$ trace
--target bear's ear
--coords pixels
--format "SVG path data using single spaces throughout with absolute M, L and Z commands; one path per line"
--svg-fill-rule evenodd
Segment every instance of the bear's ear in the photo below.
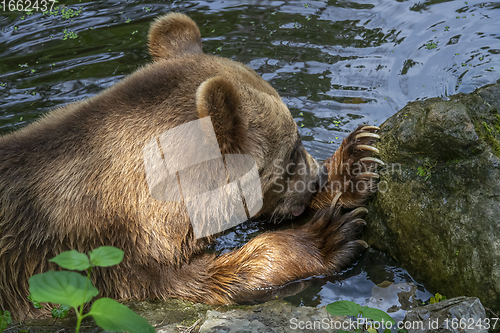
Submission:
M 197 90 L 196 95 L 196 102 L 199 118 L 210 116 L 220 149 L 222 153 L 232 153 L 239 152 L 244 145 L 244 139 L 246 135 L 244 124 L 241 117 L 239 94 L 231 82 L 227 79 L 221 76 L 217 76 L 209 79 L 202 83 Z
M 154 60 L 166 59 L 188 53 L 202 53 L 201 35 L 196 23 L 186 15 L 178 13 L 170 13 L 155 20 L 151 26 L 148 37 L 150 53 Z

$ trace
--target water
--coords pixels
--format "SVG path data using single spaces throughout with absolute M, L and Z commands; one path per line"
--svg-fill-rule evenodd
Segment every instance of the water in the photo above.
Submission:
M 49 13 L 35 12 L 31 15 L 0 9 L 0 133 L 6 133 L 26 125 L 54 107 L 94 95 L 150 61 L 147 51 L 147 35 L 149 23 L 158 15 L 172 11 L 186 13 L 200 25 L 205 52 L 227 57 L 248 64 L 276 88 L 291 111 L 299 127 L 306 149 L 319 160 L 326 158 L 338 147 L 343 137 L 360 123 L 380 124 L 411 100 L 469 92 L 482 85 L 496 82 L 500 77 L 500 2 L 435 0 L 431 1 L 400 0 L 342 1 L 175 1 L 156 3 L 144 1 L 93 1 L 59 0 L 59 10 Z M 316 280 L 310 288 L 288 299 L 296 304 L 323 305 L 340 298 L 347 298 L 366 303 L 375 285 L 382 282 L 375 274 L 397 283 L 413 281 L 405 272 L 380 254 L 370 252 L 363 257 L 354 268 L 340 276 Z M 213 248 L 223 251 L 242 244 L 263 227 L 251 223 L 229 232 Z M 431 294 L 419 286 L 423 300 Z
M 260 299 L 256 302 L 272 299 L 275 295 L 297 306 L 324 306 L 330 303 L 341 300 L 350 300 L 360 304 L 378 308 L 388 312 L 396 321 L 403 320 L 407 310 L 421 304 L 422 301 L 427 301 L 432 295 L 422 284 L 414 280 L 406 270 L 400 267 L 390 258 L 374 249 L 370 249 L 363 253 L 354 265 L 348 269 L 333 276 L 327 276 L 313 277 L 286 285 L 283 289 L 263 299 Z M 209 247 L 210 252 L 223 253 L 242 246 L 252 238 L 263 232 L 270 232 L 299 226 L 307 222 L 308 218 L 304 217 L 297 220 L 284 222 L 280 224 L 264 224 L 260 221 L 253 221 L 239 225 L 235 228 L 228 230 Z

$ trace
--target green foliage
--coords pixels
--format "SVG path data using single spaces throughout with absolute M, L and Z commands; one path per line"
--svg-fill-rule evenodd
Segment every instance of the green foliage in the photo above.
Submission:
M 379 309 L 374 308 L 366 306 L 362 306 L 354 302 L 350 301 L 343 300 L 331 303 L 326 306 L 326 310 L 332 315 L 337 316 L 345 316 L 360 317 L 366 318 L 379 323 L 385 322 L 389 322 L 395 325 L 396 323 L 387 313 Z M 366 328 L 368 332 L 377 332 L 375 329 Z M 361 329 L 356 329 L 356 332 L 361 332 Z M 384 333 L 391 331 L 386 329 Z M 347 332 L 343 331 L 339 330 L 339 332 Z
M 89 253 L 90 260 L 92 265 L 102 267 L 107 267 L 119 264 L 123 259 L 124 254 L 123 251 L 116 251 L 117 249 L 111 246 L 103 246 L 94 250 Z
M 341 300 L 343 301 L 339 301 L 332 303 L 331 303 L 326 306 L 326 310 L 331 314 L 335 316 L 358 316 L 358 314 L 360 314 L 361 309 L 360 305 L 354 302 L 345 300 Z
M 44 302 L 61 304 L 69 306 L 73 308 L 78 308 L 83 302 L 89 302 L 92 298 L 98 294 L 98 290 L 93 286 L 88 278 L 76 272 L 60 271 L 50 271 L 32 276 L 29 280 L 29 290 L 34 299 L 40 302 Z
M 60 305 L 60 306 L 51 310 L 51 314 L 53 318 L 58 318 L 62 319 L 66 317 L 67 316 L 70 309 L 70 307 L 64 305 Z
M 435 296 L 431 297 L 429 301 L 430 304 L 434 304 L 439 302 L 442 301 L 446 300 L 446 297 L 441 295 L 438 293 L 436 293 Z
M 31 294 L 26 298 L 31 301 L 35 309 L 41 309 L 42 307 L 42 306 L 38 301 L 34 300 L 32 295 Z
M 50 260 L 65 269 L 82 271 L 86 270 L 87 277 L 76 272 L 66 271 L 50 271 L 32 276 L 29 280 L 30 299 L 35 306 L 40 306 L 39 302 L 45 302 L 61 304 L 58 308 L 52 308 L 52 316 L 57 319 L 66 317 L 70 308 L 74 309 L 77 316 L 76 332 L 78 333 L 83 319 L 91 315 L 97 324 L 105 330 L 118 332 L 127 331 L 131 333 L 140 332 L 155 332 L 154 328 L 150 325 L 146 319 L 138 315 L 128 308 L 114 300 L 107 298 L 102 298 L 95 301 L 88 313 L 82 314 L 85 303 L 89 302 L 98 294 L 98 290 L 93 286 L 90 277 L 93 266 L 106 267 L 118 264 L 123 260 L 123 251 L 112 246 L 103 246 L 90 252 L 88 256 L 75 250 L 63 252 L 54 258 Z
M 11 315 L 9 311 L 0 311 L 0 332 L 3 332 L 12 321 Z
M 78 38 L 78 34 L 72 31 L 65 29 L 63 31 L 64 37 L 63 35 L 63 40 L 71 39 L 75 39 Z
M 49 262 L 53 262 L 57 264 L 61 267 L 65 269 L 71 270 L 84 271 L 90 267 L 90 263 L 89 259 L 86 255 L 75 250 L 66 251 L 61 253 L 55 257 L 49 260 Z
M 146 319 L 137 314 L 124 305 L 121 304 L 110 298 L 101 298 L 94 302 L 90 311 L 88 314 L 93 316 L 96 323 L 105 330 L 119 332 L 123 331 L 138 332 L 147 332 L 147 326 L 151 327 Z M 120 318 L 120 320 L 116 320 L 116 318 Z M 152 332 L 154 332 L 153 328 Z
M 485 130 L 488 135 L 491 135 L 492 131 L 491 127 L 489 127 L 487 123 L 484 121 L 483 120 L 482 125 L 483 125 Z
M 500 134 L 500 116 L 497 112 L 497 114 L 495 114 L 495 118 L 496 118 L 493 123 L 494 123 L 495 128 Z
M 74 10 L 71 8 L 67 7 L 63 7 L 61 11 L 61 15 L 63 19 L 68 19 L 73 18 L 79 16 L 82 11 L 81 7 L 79 10 Z
M 494 151 L 496 156 L 500 158 L 500 141 L 496 138 L 498 138 L 500 134 L 498 133 L 500 128 L 500 117 L 496 115 L 493 121 L 494 128 L 488 125 L 485 121 L 480 121 L 482 122 L 477 121 L 474 123 L 476 132 L 481 138 L 487 142 Z
M 431 169 L 436 166 L 437 162 L 436 161 L 433 165 L 431 162 L 425 162 L 422 167 L 418 167 L 417 171 L 417 175 L 426 178 L 423 180 L 427 180 L 431 175 Z
M 361 310 L 361 315 L 366 318 L 368 318 L 374 321 L 380 322 L 384 321 L 387 322 L 391 322 L 392 324 L 396 324 L 394 320 L 385 312 L 379 309 L 373 308 L 367 306 L 363 306 Z
M 437 44 L 433 42 L 429 42 L 431 43 L 426 44 L 426 49 L 433 49 L 437 48 Z

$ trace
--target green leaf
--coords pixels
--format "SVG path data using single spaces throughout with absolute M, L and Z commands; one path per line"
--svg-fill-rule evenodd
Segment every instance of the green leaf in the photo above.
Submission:
M 389 329 L 385 329 L 383 333 L 391 333 L 391 330 Z
M 435 296 L 431 297 L 429 302 L 430 304 L 434 304 L 446 299 L 447 298 L 443 296 L 438 293 L 436 293 Z
M 357 316 L 361 310 L 361 306 L 356 303 L 351 301 L 343 300 L 344 301 L 339 301 L 331 303 L 326 306 L 326 310 L 331 314 L 335 316 L 341 316 L 345 315 L 350 316 Z
M 123 251 L 115 247 L 109 246 L 102 246 L 94 250 L 89 253 L 91 263 L 95 266 L 106 267 L 116 265 L 120 263 L 123 259 L 124 253 Z
M 49 261 L 57 264 L 63 268 L 70 270 L 74 270 L 83 271 L 90 267 L 90 264 L 88 256 L 75 250 L 66 251 L 61 253 L 55 257 L 49 260 Z
M 28 300 L 30 300 L 35 308 L 36 309 L 41 309 L 42 307 L 40 303 L 38 301 L 34 300 L 34 299 L 31 294 L 27 296 Z
M 60 305 L 58 308 L 54 308 L 51 310 L 51 314 L 53 318 L 57 318 L 64 319 L 68 314 L 70 308 L 68 306 L 64 305 Z
M 12 321 L 11 315 L 9 311 L 4 311 L 2 315 L 2 311 L 0 311 L 0 332 L 4 331 L 7 327 Z
M 50 271 L 35 275 L 29 278 L 29 290 L 32 296 L 40 302 L 58 303 L 59 304 L 67 305 L 76 309 L 79 306 L 86 302 L 89 302 L 92 298 L 98 294 L 98 290 L 94 287 L 89 279 L 76 272 L 60 271 Z
M 381 322 L 382 322 L 382 320 L 386 322 L 390 322 L 394 325 L 397 323 L 385 312 L 381 310 L 375 308 L 367 307 L 369 306 L 364 306 L 362 307 L 361 308 L 361 312 L 363 316 L 363 317 L 368 318 L 374 321 Z
M 155 329 L 149 324 L 147 320 L 134 312 L 127 307 L 110 298 L 101 298 L 94 302 L 90 311 L 88 314 L 92 315 L 97 325 L 98 325 L 105 330 L 119 332 L 127 331 L 131 333 L 154 333 Z
M 437 44 L 432 42 L 430 42 L 426 45 L 426 49 L 435 49 L 437 46 Z

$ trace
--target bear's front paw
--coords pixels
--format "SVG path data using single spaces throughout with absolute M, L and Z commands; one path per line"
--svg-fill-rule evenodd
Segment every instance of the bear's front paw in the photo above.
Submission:
M 329 272 L 337 272 L 346 268 L 355 260 L 358 254 L 368 247 L 367 243 L 359 239 L 363 228 L 367 224 L 362 217 L 369 211 L 364 207 L 358 207 L 342 215 L 342 209 L 337 203 L 341 203 L 342 193 L 338 193 L 333 199 L 330 207 L 318 211 L 310 222 L 303 226 L 304 230 L 304 234 L 308 234 L 315 239 L 315 243 L 322 256 L 323 261 L 323 265 Z
M 340 205 L 346 208 L 353 208 L 358 207 L 364 204 L 369 196 L 375 193 L 377 188 L 376 181 L 379 177 L 377 170 L 378 165 L 385 165 L 382 161 L 372 156 L 379 151 L 372 145 L 380 138 L 375 132 L 380 129 L 376 126 L 362 125 L 346 137 L 343 141 L 340 147 L 332 156 L 325 160 L 324 164 L 328 170 L 328 182 L 321 188 L 319 193 L 313 200 L 311 207 L 314 209 L 321 209 L 327 207 L 337 193 L 344 193 L 340 199 Z

